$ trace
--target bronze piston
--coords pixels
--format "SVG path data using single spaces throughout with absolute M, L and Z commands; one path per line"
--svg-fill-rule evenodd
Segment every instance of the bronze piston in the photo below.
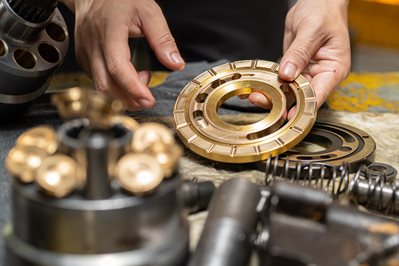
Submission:
M 225 64 L 206 71 L 195 78 L 183 89 L 175 104 L 174 111 L 174 120 L 178 135 L 186 146 L 199 155 L 216 161 L 234 163 L 255 162 L 283 153 L 297 144 L 305 137 L 315 122 L 317 107 L 314 90 L 309 83 L 303 76 L 299 76 L 294 82 L 284 83 L 278 78 L 278 64 L 271 62 L 259 60 L 246 60 Z M 273 103 L 269 113 L 263 120 L 247 125 L 236 125 L 225 122 L 218 115 L 218 109 L 225 101 L 234 96 L 247 95 L 254 92 L 261 93 Z M 287 95 L 292 95 L 296 102 L 296 111 L 293 117 L 284 124 L 286 112 L 289 107 Z

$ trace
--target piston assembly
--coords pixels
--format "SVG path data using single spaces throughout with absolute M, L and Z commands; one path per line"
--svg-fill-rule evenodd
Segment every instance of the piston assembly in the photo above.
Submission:
M 61 116 L 67 120 L 56 132 L 48 126 L 40 126 L 27 131 L 18 138 L 15 147 L 10 151 L 6 161 L 6 167 L 13 178 L 13 213 L 11 229 L 7 230 L 5 238 L 8 252 L 8 265 L 62 266 L 115 265 L 127 266 L 160 265 L 184 265 L 188 257 L 189 238 L 188 225 L 183 207 L 187 206 L 189 212 L 201 211 L 206 208 L 214 189 L 213 184 L 203 183 L 182 182 L 177 167 L 181 151 L 175 142 L 172 132 L 163 125 L 155 123 L 137 123 L 134 119 L 121 114 L 122 106 L 120 102 L 110 100 L 92 91 L 75 88 L 56 95 L 53 99 L 59 109 Z
M 247 60 L 223 64 L 207 71 L 194 78 L 182 91 L 178 97 L 174 109 L 174 120 L 177 132 L 182 141 L 189 149 L 202 156 L 219 162 L 242 163 L 260 161 L 284 152 L 298 144 L 307 134 L 315 122 L 317 108 L 314 90 L 304 76 L 299 76 L 294 82 L 282 82 L 278 77 L 278 64 L 261 60 Z M 225 101 L 234 96 L 248 95 L 254 92 L 258 92 L 265 96 L 272 104 L 269 114 L 263 120 L 247 125 L 237 125 L 225 122 L 218 116 L 218 109 Z M 296 111 L 293 117 L 285 123 L 287 111 L 296 104 Z
M 12 114 L 23 110 L 28 107 L 30 103 L 39 97 L 47 89 L 50 77 L 54 71 L 62 62 L 66 54 L 68 46 L 68 36 L 66 24 L 59 10 L 56 8 L 57 0 L 0 0 L 0 113 Z

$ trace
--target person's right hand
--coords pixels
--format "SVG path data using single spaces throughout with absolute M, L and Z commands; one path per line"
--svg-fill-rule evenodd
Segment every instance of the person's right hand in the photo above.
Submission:
M 155 104 L 155 100 L 147 86 L 150 76 L 148 71 L 137 72 L 131 61 L 131 56 L 127 39 L 136 37 L 145 36 L 150 46 L 161 63 L 172 70 L 181 70 L 185 64 L 181 57 L 175 42 L 171 34 L 166 21 L 160 8 L 156 2 L 152 0 L 62 0 L 76 15 L 76 26 L 75 30 L 76 46 L 76 56 L 83 69 L 91 76 L 97 90 L 118 99 L 122 100 L 129 109 L 134 110 L 151 107 Z

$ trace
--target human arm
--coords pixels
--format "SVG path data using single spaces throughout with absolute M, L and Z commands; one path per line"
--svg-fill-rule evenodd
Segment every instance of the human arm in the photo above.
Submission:
M 137 110 L 155 105 L 155 100 L 147 86 L 150 77 L 147 71 L 137 72 L 131 61 L 131 56 L 127 39 L 144 36 L 162 64 L 173 70 L 178 70 L 184 68 L 184 62 L 181 57 L 175 42 L 160 8 L 154 0 L 120 0 L 116 1 L 102 0 L 60 0 L 65 4 L 75 13 L 76 17 L 75 37 L 76 41 L 76 56 L 83 69 L 92 77 L 96 89 L 115 98 L 121 99 L 129 109 Z

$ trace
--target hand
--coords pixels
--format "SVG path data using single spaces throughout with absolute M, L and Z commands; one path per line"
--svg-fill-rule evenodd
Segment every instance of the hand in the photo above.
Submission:
M 308 79 L 315 90 L 318 108 L 325 102 L 328 96 L 340 82 L 344 80 L 348 74 L 350 69 L 350 45 L 347 21 L 347 8 L 348 0 L 298 0 L 296 4 L 290 9 L 286 18 L 284 42 L 284 55 L 281 61 L 279 71 L 279 77 L 284 80 L 289 81 L 295 80 L 301 73 Z M 262 107 L 270 108 L 270 104 L 264 96 L 258 93 L 254 93 L 249 96 L 249 102 Z M 288 118 L 292 117 L 295 112 L 295 107 L 288 112 Z
M 154 0 L 120 0 L 116 1 L 104 0 L 62 0 L 65 4 L 76 13 L 76 27 L 75 31 L 76 45 L 76 57 L 83 68 L 93 79 L 94 84 L 97 90 L 123 101 L 128 108 L 134 110 L 151 107 L 155 104 L 155 100 L 147 86 L 150 76 L 148 71 L 137 72 L 131 61 L 131 55 L 127 40 L 131 37 L 139 37 L 144 35 L 160 62 L 172 70 L 179 70 L 183 68 L 185 63 L 181 57 L 161 10 Z

